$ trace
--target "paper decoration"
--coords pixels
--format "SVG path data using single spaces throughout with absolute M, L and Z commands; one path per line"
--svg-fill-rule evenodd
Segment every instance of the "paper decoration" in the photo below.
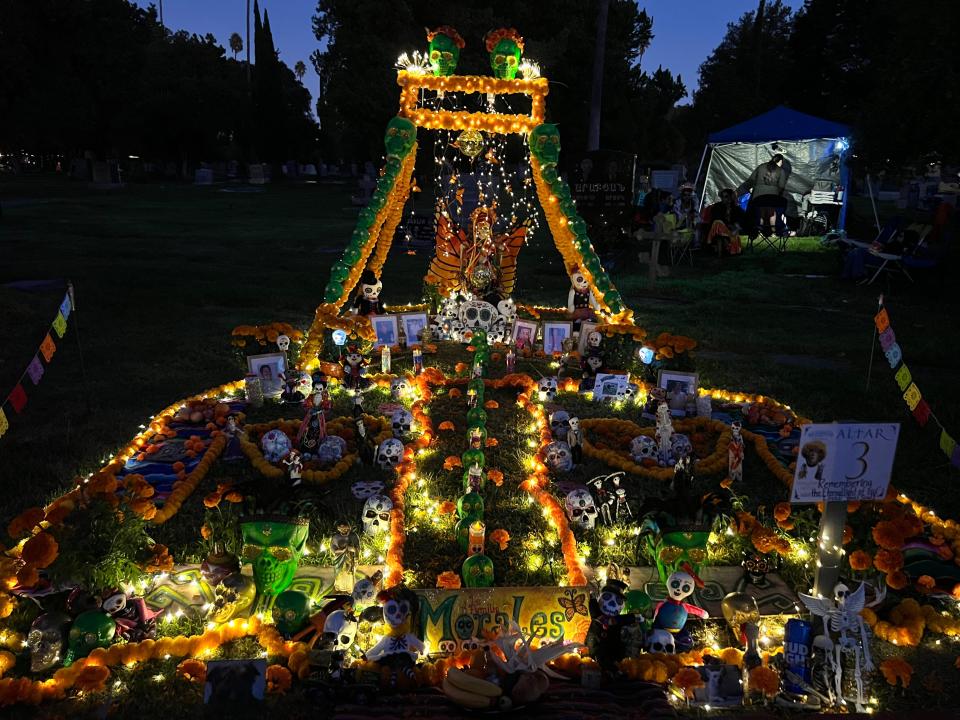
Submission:
M 912 412 L 922 398 L 922 394 L 915 383 L 911 383 L 907 389 L 903 394 L 904 399 L 909 408 Z
M 925 426 L 930 418 L 931 412 L 929 405 L 925 399 L 921 398 L 912 411 L 915 419 L 921 427 Z
M 885 308 L 882 308 L 875 317 L 875 324 L 878 332 L 881 333 L 885 332 L 890 326 L 889 316 Z
M 0 410 L 0 438 L 4 435 L 9 428 L 9 422 L 5 413 L 1 407 Z
M 902 352 L 900 346 L 895 342 L 885 353 L 885 355 L 891 368 L 895 368 L 902 360 Z
M 40 347 L 40 350 L 46 362 L 49 364 L 56 350 L 56 345 L 48 332 Z
M 891 326 L 889 327 L 879 335 L 879 340 L 882 350 L 885 352 L 889 350 L 896 340 L 895 334 Z
M 905 391 L 912 381 L 912 375 L 908 367 L 904 364 L 895 374 L 895 378 L 899 386 L 901 392 Z
M 940 438 L 940 448 L 948 458 L 952 457 L 953 453 L 957 446 L 956 441 L 942 428 Z
M 68 292 L 60 306 L 59 311 L 65 320 L 69 318 L 72 308 L 69 292 Z
M 38 356 L 36 355 L 28 366 L 26 371 L 35 386 L 39 384 L 44 372 L 44 367 Z
M 9 397 L 10 402 L 15 411 L 19 414 L 25 406 L 27 402 L 27 395 L 19 381 Z
M 62 338 L 66 331 L 66 321 L 62 313 L 57 312 L 59 313 L 53 323 L 53 327 L 59 337 Z

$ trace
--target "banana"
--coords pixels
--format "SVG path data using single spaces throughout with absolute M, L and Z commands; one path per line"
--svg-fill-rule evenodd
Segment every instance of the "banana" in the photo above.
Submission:
M 442 687 L 444 692 L 450 700 L 463 707 L 470 709 L 491 709 L 496 707 L 497 703 L 496 699 L 464 690 L 451 683 L 448 676 L 443 680 Z
M 466 691 L 491 698 L 495 698 L 502 695 L 502 691 L 501 687 L 493 683 L 466 673 L 459 669 L 455 668 L 450 668 L 446 676 L 454 686 Z

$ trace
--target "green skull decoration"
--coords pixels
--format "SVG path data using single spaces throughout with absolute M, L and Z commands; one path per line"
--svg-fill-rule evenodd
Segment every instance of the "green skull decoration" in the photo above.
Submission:
M 455 29 L 449 26 L 442 26 L 432 30 L 427 30 L 429 60 L 433 69 L 433 74 L 439 76 L 448 76 L 454 74 L 460 57 L 460 51 L 465 45 L 464 40 Z
M 502 28 L 488 32 L 485 38 L 485 45 L 490 57 L 490 64 L 496 78 L 510 80 L 515 79 L 519 68 L 521 54 L 524 47 L 523 39 L 514 28 Z
M 387 159 L 399 160 L 405 157 L 411 150 L 416 140 L 416 126 L 408 119 L 397 116 L 389 121 L 384 139 Z
M 63 661 L 64 667 L 71 665 L 76 660 L 86 656 L 95 648 L 108 647 L 114 639 L 116 632 L 116 623 L 110 615 L 100 610 L 91 610 L 82 613 L 76 617 L 68 635 L 68 649 Z
M 292 635 L 302 629 L 306 624 L 310 615 L 311 601 L 307 595 L 301 592 L 293 590 L 285 590 L 278 595 L 274 602 L 272 613 L 275 625 L 280 632 L 287 636 Z
M 492 587 L 494 582 L 494 568 L 492 560 L 486 555 L 481 553 L 472 555 L 466 558 L 463 563 L 461 573 L 465 586 L 469 588 L 482 587 Z
M 557 166 L 561 147 L 558 129 L 555 124 L 545 123 L 534 128 L 531 132 L 529 138 L 530 151 L 544 169 Z
M 309 523 L 306 518 L 288 518 L 271 516 L 241 522 L 241 526 L 244 544 L 243 559 L 252 564 L 254 581 L 259 594 L 277 595 L 288 588 L 293 579 L 308 538 Z
M 483 519 L 485 507 L 483 498 L 478 492 L 470 491 L 461 496 L 458 500 L 457 505 L 457 515 L 460 520 L 470 517 L 476 519 Z

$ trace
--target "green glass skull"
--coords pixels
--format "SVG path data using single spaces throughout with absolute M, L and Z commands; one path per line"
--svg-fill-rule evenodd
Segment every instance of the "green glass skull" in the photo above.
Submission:
M 467 413 L 466 418 L 470 426 L 480 426 L 485 427 L 487 417 L 487 413 L 483 408 L 478 406 L 470 409 Z
M 474 465 L 480 466 L 481 468 L 485 466 L 485 456 L 483 450 L 479 449 L 468 449 L 462 453 L 461 458 L 462 466 L 465 468 L 469 468 Z
M 309 524 L 306 519 L 284 519 L 271 517 L 261 519 L 249 520 L 241 523 L 244 544 L 243 559 L 252 564 L 254 580 L 258 593 L 263 594 L 276 595 L 284 591 L 292 582 L 308 538 Z
M 484 348 L 484 349 L 488 348 L 488 338 L 485 330 L 479 328 L 474 330 L 471 339 L 471 344 L 478 349 Z
M 116 623 L 110 615 L 100 610 L 92 610 L 81 613 L 74 621 L 68 635 L 68 649 L 63 662 L 65 667 L 70 665 L 78 659 L 86 656 L 94 649 L 100 647 L 108 647 L 113 640 L 116 632 Z
M 534 128 L 531 132 L 529 138 L 530 151 L 540 164 L 543 169 L 556 166 L 561 148 L 558 128 L 555 124 L 544 123 Z
M 468 517 L 483 520 L 485 507 L 483 498 L 478 492 L 467 492 L 458 499 L 457 508 L 457 515 L 460 520 Z
M 387 159 L 395 158 L 400 160 L 409 153 L 416 140 L 416 127 L 410 120 L 397 116 L 389 121 L 384 139 Z
M 309 617 L 311 606 L 310 598 L 304 593 L 293 590 L 285 590 L 278 595 L 273 605 L 272 612 L 275 625 L 280 632 L 286 635 L 291 635 L 302 629 L 306 624 Z
M 433 74 L 439 76 L 448 76 L 454 74 L 460 57 L 460 48 L 453 38 L 437 29 L 433 34 L 428 47 L 430 61 L 433 68 Z
M 502 38 L 494 47 L 490 54 L 490 64 L 496 78 L 511 80 L 515 79 L 519 68 L 521 53 L 520 48 L 516 42 L 509 38 Z
M 492 587 L 494 582 L 494 567 L 491 559 L 483 553 L 467 557 L 463 563 L 461 573 L 465 586 L 469 588 L 478 587 Z

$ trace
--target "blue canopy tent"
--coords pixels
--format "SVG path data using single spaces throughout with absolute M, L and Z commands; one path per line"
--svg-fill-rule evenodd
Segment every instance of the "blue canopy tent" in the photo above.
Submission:
M 799 216 L 804 196 L 816 190 L 821 198 L 838 197 L 838 188 L 848 188 L 848 170 L 845 161 L 852 131 L 848 126 L 796 111 L 782 105 L 746 121 L 709 135 L 698 170 L 696 186 L 701 190 L 700 205 L 716 202 L 723 188 L 736 188 L 747 179 L 754 169 L 776 153 L 782 154 L 790 173 L 786 189 L 788 204 L 787 215 Z M 845 221 L 848 195 L 845 191 L 836 199 L 840 204 L 836 227 L 843 228 Z

